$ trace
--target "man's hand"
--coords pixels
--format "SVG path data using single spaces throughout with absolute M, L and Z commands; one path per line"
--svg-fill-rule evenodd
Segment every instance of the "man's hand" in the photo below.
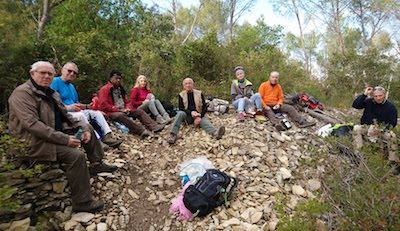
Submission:
M 196 125 L 196 126 L 200 124 L 201 120 L 201 117 L 196 117 L 194 120 L 194 125 Z
M 126 114 L 129 114 L 130 110 L 129 108 L 123 108 L 125 109 L 121 109 L 120 111 Z
M 271 107 L 270 107 L 267 105 L 264 106 L 265 111 L 266 109 L 267 111 L 272 110 Z
M 87 143 L 90 141 L 91 137 L 91 133 L 88 131 L 84 131 L 86 132 L 83 132 L 81 137 L 81 141 L 86 144 Z
M 373 88 L 371 87 L 367 87 L 364 91 L 364 95 L 368 96 L 373 90 Z
M 65 106 L 68 111 L 72 111 L 77 112 L 81 110 L 81 106 L 80 108 L 79 104 L 70 104 L 72 105 Z
M 78 148 L 81 144 L 81 141 L 77 139 L 73 136 L 69 136 L 69 140 L 67 144 L 68 147 Z
M 191 115 L 193 118 L 200 117 L 201 117 L 201 114 L 196 111 L 191 111 Z
M 244 97 L 245 102 L 249 101 L 249 98 L 248 97 Z
M 273 108 L 273 110 L 277 110 L 282 106 L 280 104 L 276 104 Z

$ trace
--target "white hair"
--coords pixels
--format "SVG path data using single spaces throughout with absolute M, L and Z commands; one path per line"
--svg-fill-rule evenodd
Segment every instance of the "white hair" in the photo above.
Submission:
M 35 71 L 41 66 L 48 66 L 52 68 L 54 73 L 55 71 L 53 64 L 49 63 L 51 62 L 45 61 L 38 61 L 34 63 L 31 66 L 30 72 Z

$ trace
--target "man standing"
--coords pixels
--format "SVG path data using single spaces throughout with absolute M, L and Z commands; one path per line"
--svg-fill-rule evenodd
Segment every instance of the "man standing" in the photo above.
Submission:
M 355 134 L 353 144 L 356 150 L 359 151 L 363 145 L 363 140 L 362 136 L 367 134 L 373 139 L 379 138 L 378 125 L 382 125 L 383 129 L 382 138 L 388 143 L 388 152 L 389 154 L 388 159 L 395 165 L 396 169 L 395 173 L 396 175 L 400 173 L 398 150 L 397 139 L 395 133 L 388 129 L 393 128 L 397 125 L 397 118 L 398 114 L 395 105 L 386 99 L 386 90 L 382 87 L 379 86 L 374 88 L 368 86 L 364 91 L 364 93 L 358 96 L 353 102 L 352 107 L 358 109 L 364 109 L 363 114 L 360 121 L 362 125 L 354 125 L 354 132 Z M 373 98 L 367 98 L 372 93 Z
M 50 86 L 51 88 L 59 93 L 62 100 L 69 113 L 76 119 L 81 120 L 86 123 L 89 124 L 90 119 L 94 119 L 98 122 L 101 129 L 103 138 L 102 141 L 106 144 L 111 147 L 116 147 L 120 145 L 122 141 L 114 138 L 111 130 L 108 124 L 103 115 L 100 111 L 90 110 L 90 104 L 81 104 L 79 103 L 77 91 L 72 83 L 77 77 L 78 73 L 78 68 L 76 64 L 71 62 L 67 62 L 63 67 L 61 71 L 61 76 L 55 78 Z
M 108 115 L 111 119 L 121 123 L 128 127 L 130 131 L 143 137 L 151 135 L 144 127 L 137 124 L 130 118 L 138 118 L 142 124 L 146 125 L 151 130 L 154 132 L 158 132 L 162 131 L 165 125 L 159 124 L 153 120 L 151 118 L 145 111 L 139 109 L 135 110 L 132 110 L 131 105 L 128 101 L 125 89 L 121 86 L 122 76 L 121 72 L 117 70 L 112 70 L 110 73 L 110 81 L 104 86 L 100 89 L 99 93 L 100 109 Z
M 211 124 L 211 122 L 205 115 L 207 108 L 204 97 L 201 91 L 193 89 L 194 81 L 190 78 L 186 78 L 183 82 L 183 86 L 184 90 L 179 94 L 179 110 L 172 125 L 170 136 L 167 140 L 169 144 L 174 144 L 176 141 L 180 126 L 183 121 L 185 121 L 189 124 L 193 124 L 198 125 L 208 133 L 212 135 L 215 139 L 221 139 L 225 132 L 225 127 L 223 126 L 216 128 Z
M 104 154 L 103 150 L 98 139 L 93 138 L 94 134 L 93 129 L 88 125 L 74 119 L 67 111 L 60 98 L 59 94 L 49 87 L 52 82 L 54 77 L 54 68 L 51 63 L 43 61 L 38 61 L 32 65 L 30 72 L 31 78 L 14 90 L 9 99 L 10 110 L 9 127 L 11 133 L 29 141 L 30 145 L 27 155 L 20 158 L 30 161 L 56 161 L 67 164 L 66 175 L 71 189 L 72 207 L 74 211 L 96 212 L 104 209 L 104 203 L 92 199 L 89 173 L 95 175 L 100 172 L 112 172 L 117 170 L 117 166 L 107 165 L 102 162 L 102 158 Z M 78 148 L 81 144 L 85 150 L 90 164 L 89 171 L 86 163 L 85 155 Z M 79 128 L 83 131 L 80 140 L 72 136 Z
M 284 128 L 280 125 L 279 121 L 275 117 L 275 112 L 281 112 L 286 113 L 296 122 L 298 127 L 302 128 L 315 125 L 315 122 L 309 122 L 300 115 L 292 105 L 283 104 L 284 97 L 282 89 L 278 82 L 279 78 L 279 74 L 276 70 L 270 73 L 269 80 L 265 82 L 260 85 L 259 90 L 265 114 L 278 130 L 283 130 Z

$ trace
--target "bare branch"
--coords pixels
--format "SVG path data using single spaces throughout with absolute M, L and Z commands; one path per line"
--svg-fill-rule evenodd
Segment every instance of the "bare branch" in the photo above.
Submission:
M 195 16 L 191 25 L 190 30 L 185 38 L 182 42 L 181 45 L 185 44 L 186 42 L 190 37 L 192 33 L 198 17 L 200 10 L 203 5 L 202 3 L 200 4 Z

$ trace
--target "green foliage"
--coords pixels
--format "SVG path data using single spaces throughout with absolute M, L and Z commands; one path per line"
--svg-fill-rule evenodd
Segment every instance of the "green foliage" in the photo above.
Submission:
M 338 229 L 355 230 L 397 230 L 400 226 L 400 222 L 397 218 L 400 214 L 400 199 L 398 196 L 400 192 L 398 185 L 398 179 L 391 175 L 392 167 L 385 155 L 385 150 L 379 145 L 365 145 L 362 150 L 363 158 L 359 159 L 360 164 L 350 164 L 347 160 L 340 163 L 332 163 L 327 170 L 326 178 L 325 180 L 330 199 L 330 203 L 335 209 L 335 213 L 339 218 L 339 225 Z M 325 140 L 330 144 L 333 149 L 337 148 L 337 142 L 334 139 L 330 140 Z M 339 151 L 334 152 L 339 153 Z
M 0 211 L 15 211 L 22 202 L 17 198 L 24 193 L 17 188 L 13 186 L 13 180 L 19 176 L 29 177 L 41 172 L 41 165 L 37 165 L 31 169 L 26 169 L 21 167 L 16 156 L 16 152 L 20 153 L 18 154 L 26 153 L 26 148 L 28 144 L 23 140 L 10 136 L 5 132 L 6 128 L 4 121 L 0 120 Z

